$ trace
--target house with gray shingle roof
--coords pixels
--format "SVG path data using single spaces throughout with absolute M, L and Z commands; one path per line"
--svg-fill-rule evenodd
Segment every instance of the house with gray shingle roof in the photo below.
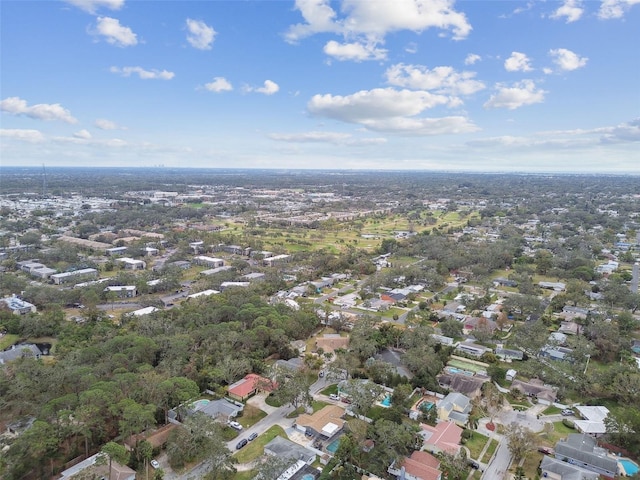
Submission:
M 615 458 L 608 456 L 607 452 L 604 448 L 598 447 L 595 439 L 585 434 L 569 434 L 567 438 L 558 442 L 555 447 L 555 458 L 561 461 L 576 465 L 587 470 L 601 474 L 610 477 L 615 477 L 618 473 L 618 463 Z

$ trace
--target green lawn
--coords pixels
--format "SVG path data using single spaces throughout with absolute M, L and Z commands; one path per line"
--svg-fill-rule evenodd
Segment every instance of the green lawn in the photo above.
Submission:
M 264 446 L 276 437 L 279 436 L 284 438 L 288 438 L 284 430 L 279 425 L 274 425 L 261 435 L 251 442 L 245 447 L 236 453 L 235 456 L 239 463 L 247 463 L 256 459 L 263 455 L 264 451 Z
M 551 405 L 545 409 L 542 413 L 542 415 L 553 415 L 561 413 L 561 409 L 553 405 Z
M 19 336 L 14 334 L 7 334 L 0 338 L 0 351 L 6 350 L 8 348 L 17 342 L 19 338 Z
M 478 458 L 487 442 L 489 441 L 489 437 L 487 437 L 473 430 L 472 436 L 464 445 L 469 449 L 471 458 L 476 459 Z
M 483 457 L 480 461 L 484 463 L 486 463 L 491 459 L 499 444 L 498 440 L 492 439 L 491 438 L 490 443 Z
M 236 472 L 233 478 L 233 480 L 249 480 L 253 479 L 257 472 L 256 470 L 246 470 L 248 471 Z
M 267 415 L 265 412 L 251 405 L 245 405 L 242 416 L 236 419 L 244 428 L 248 428 L 256 423 Z
M 327 387 L 320 392 L 322 394 L 328 396 L 331 394 L 337 394 L 338 392 L 338 385 L 336 384 L 334 384 Z
M 318 401 L 314 400 L 313 402 L 312 400 L 312 405 L 313 413 L 315 413 L 324 407 L 328 405 L 329 405 L 329 403 L 322 401 Z

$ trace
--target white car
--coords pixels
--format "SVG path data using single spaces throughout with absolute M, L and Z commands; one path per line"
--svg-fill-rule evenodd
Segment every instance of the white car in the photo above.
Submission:
M 229 421 L 228 423 L 230 427 L 231 427 L 239 431 L 243 429 L 242 425 L 235 421 Z
M 160 468 L 160 465 L 158 461 L 154 459 L 150 461 L 150 463 L 153 468 L 156 469 Z
M 329 397 L 331 400 L 339 401 L 340 399 L 339 395 L 335 394 L 330 394 Z

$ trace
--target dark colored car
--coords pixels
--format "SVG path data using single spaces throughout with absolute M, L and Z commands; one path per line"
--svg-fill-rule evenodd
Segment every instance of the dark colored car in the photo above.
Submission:
M 257 438 L 258 436 L 259 435 L 255 432 L 254 432 L 250 434 L 248 438 L 248 441 L 251 441 Z
M 247 439 L 243 439 L 239 441 L 236 446 L 236 449 L 239 450 L 241 449 L 248 444 L 248 440 Z
M 476 470 L 480 468 L 480 467 L 479 463 L 473 460 L 469 460 L 468 463 L 471 467 L 471 468 L 476 469 Z

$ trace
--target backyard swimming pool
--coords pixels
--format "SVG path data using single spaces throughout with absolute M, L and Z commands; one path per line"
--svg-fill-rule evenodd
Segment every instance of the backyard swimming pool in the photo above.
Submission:
M 627 477 L 628 476 L 632 476 L 637 473 L 640 469 L 636 463 L 629 459 L 619 459 L 618 461 L 622 467 Z
M 337 450 L 340 442 L 340 438 L 339 438 L 335 440 L 328 445 L 327 444 L 326 450 L 332 454 L 336 454 L 335 453 Z
M 196 401 L 191 404 L 191 408 L 196 411 L 200 410 L 210 402 L 210 400 L 206 399 L 202 399 Z
M 391 395 L 387 395 L 380 403 L 382 406 L 389 407 L 391 404 Z

